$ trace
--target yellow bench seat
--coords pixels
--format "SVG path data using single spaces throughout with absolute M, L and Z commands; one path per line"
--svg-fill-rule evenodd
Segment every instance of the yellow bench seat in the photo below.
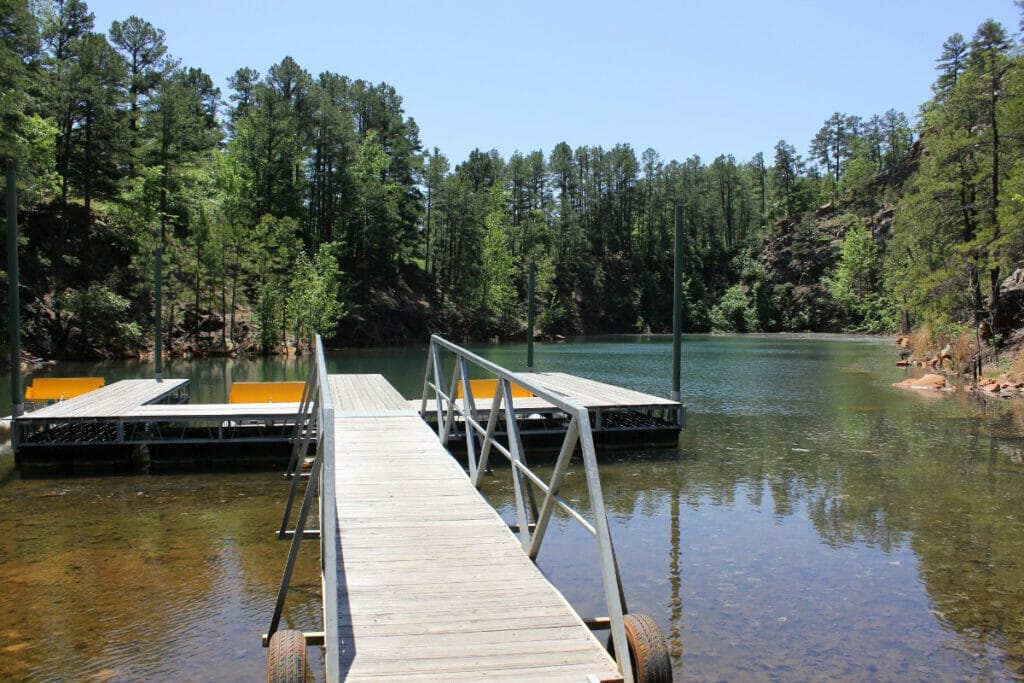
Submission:
M 498 382 L 498 379 L 469 379 L 470 390 L 475 401 L 484 398 L 492 398 L 495 394 Z M 524 388 L 514 383 L 511 383 L 511 393 L 513 398 L 522 397 L 532 397 L 535 395 Z M 463 384 L 461 380 L 457 385 L 457 393 L 456 398 L 460 400 L 463 396 Z
M 234 382 L 231 387 L 229 398 L 229 403 L 271 403 L 301 402 L 305 383 L 301 381 L 276 381 L 274 382 Z
M 34 378 L 31 385 L 25 388 L 25 400 L 35 402 L 65 400 L 100 388 L 105 385 L 105 379 L 101 377 L 68 377 L 66 378 Z

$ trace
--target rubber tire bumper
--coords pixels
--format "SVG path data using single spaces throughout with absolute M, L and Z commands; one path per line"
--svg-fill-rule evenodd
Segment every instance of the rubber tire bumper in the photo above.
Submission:
M 671 663 L 667 642 L 660 628 L 653 618 L 645 614 L 628 614 L 623 617 L 631 665 L 636 683 L 671 683 L 673 679 Z M 614 658 L 615 652 L 611 634 L 609 632 L 607 648 Z
M 302 631 L 290 629 L 276 631 L 270 640 L 268 650 L 268 672 L 267 677 L 268 683 L 305 683 L 307 670 L 306 665 L 306 647 L 305 638 Z

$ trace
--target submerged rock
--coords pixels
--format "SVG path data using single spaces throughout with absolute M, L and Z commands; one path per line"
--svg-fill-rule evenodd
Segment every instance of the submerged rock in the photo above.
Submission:
M 941 375 L 935 374 L 927 374 L 919 378 L 910 378 L 897 383 L 892 383 L 892 387 L 903 389 L 945 391 L 955 391 L 955 387 L 948 386 L 946 378 Z

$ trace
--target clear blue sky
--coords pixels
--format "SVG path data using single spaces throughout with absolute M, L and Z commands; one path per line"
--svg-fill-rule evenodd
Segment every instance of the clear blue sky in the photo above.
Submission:
M 393 85 L 404 100 L 405 112 L 419 123 L 424 148 L 439 147 L 455 165 L 474 148 L 497 149 L 506 160 L 514 151 L 550 150 L 560 140 L 575 146 L 629 143 L 638 153 L 652 146 L 665 161 L 698 155 L 706 162 L 729 152 L 742 162 L 761 150 L 770 164 L 774 143 L 783 138 L 805 156 L 812 137 L 833 111 L 868 117 L 894 107 L 912 117 L 929 96 L 942 41 L 956 31 L 970 38 L 982 20 L 996 18 L 1016 37 L 1020 15 L 1011 0 L 781 0 L 638 0 L 622 2 L 560 0 L 474 1 L 188 0 L 152 3 L 135 0 L 87 0 L 99 30 L 108 31 L 111 21 L 135 14 L 165 31 L 171 54 L 212 75 L 227 96 L 226 78 L 239 67 L 250 66 L 262 74 L 288 54 L 315 77 L 322 70 Z

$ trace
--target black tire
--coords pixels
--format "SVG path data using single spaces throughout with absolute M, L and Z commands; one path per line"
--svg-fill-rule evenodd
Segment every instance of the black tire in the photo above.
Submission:
M 303 683 L 306 679 L 306 645 L 303 633 L 299 630 L 287 629 L 278 631 L 271 637 L 268 650 L 268 683 Z
M 643 614 L 627 614 L 624 618 L 624 622 L 631 665 L 636 683 L 672 683 L 673 677 L 670 657 L 666 639 L 656 622 L 650 616 Z M 614 658 L 615 651 L 612 637 L 609 632 L 607 649 Z

